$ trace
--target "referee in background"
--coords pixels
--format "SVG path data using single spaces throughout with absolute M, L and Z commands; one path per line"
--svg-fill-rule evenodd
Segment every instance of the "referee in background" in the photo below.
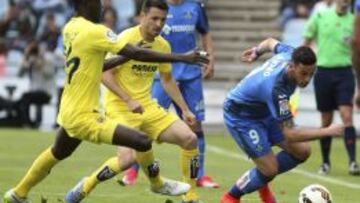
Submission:
M 345 133 L 344 140 L 349 159 L 349 175 L 360 175 L 360 169 L 356 161 L 356 132 L 353 123 L 353 100 L 355 89 L 355 82 L 354 75 L 352 71 L 351 48 L 351 39 L 353 32 L 354 15 L 349 10 L 351 4 L 351 0 L 335 0 L 336 6 L 317 13 L 311 16 L 305 27 L 304 36 L 305 40 L 304 45 L 309 47 L 315 40 L 317 45 L 318 50 L 317 54 L 318 60 L 317 64 L 318 68 L 317 72 L 314 78 L 314 83 L 317 108 L 321 113 L 322 128 L 330 125 L 333 120 L 334 110 L 339 110 L 342 121 L 345 126 Z M 319 174 L 326 174 L 330 173 L 330 157 L 329 159 L 332 137 L 321 139 L 320 142 L 323 162 L 319 170 Z

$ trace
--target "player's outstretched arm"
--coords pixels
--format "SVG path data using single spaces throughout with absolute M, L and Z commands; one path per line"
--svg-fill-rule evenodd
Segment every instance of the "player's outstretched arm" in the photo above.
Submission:
M 247 62 L 249 63 L 254 61 L 259 58 L 259 57 L 265 53 L 269 52 L 273 52 L 276 46 L 279 42 L 279 41 L 273 38 L 268 38 L 260 43 L 260 44 L 252 48 L 248 49 L 243 52 L 242 51 L 241 59 L 243 62 Z
M 116 76 L 115 78 L 116 71 L 114 68 L 103 73 L 102 79 L 102 83 L 112 92 L 119 97 L 119 98 L 127 103 L 129 110 L 130 110 L 134 113 L 140 113 L 140 114 L 144 112 L 144 110 L 140 103 L 132 99 L 123 89 L 116 81 Z
M 355 100 L 357 107 L 360 108 L 360 13 L 358 13 L 355 18 L 354 30 L 354 34 L 352 42 L 352 55 L 353 67 L 355 70 L 357 81 L 357 87 L 358 89 Z
M 316 129 L 305 128 L 295 127 L 293 120 L 294 119 L 289 119 L 284 121 L 280 124 L 280 126 L 282 131 L 285 138 L 286 139 L 293 142 L 297 142 L 308 141 L 316 139 L 318 139 L 330 136 L 343 136 L 344 126 L 339 124 L 335 125 L 332 125 L 326 128 L 322 128 Z
M 164 88 L 166 92 L 175 103 L 181 109 L 183 118 L 188 125 L 192 126 L 195 124 L 196 120 L 194 115 L 189 109 L 185 101 L 184 100 L 182 95 L 175 81 L 172 76 L 171 72 L 160 72 L 160 78 Z
M 114 56 L 105 60 L 103 67 L 103 72 L 105 72 L 116 67 L 129 61 L 130 59 L 123 56 L 117 55 L 118 56 Z
M 166 54 L 158 52 L 153 51 L 149 49 L 139 47 L 129 44 L 127 44 L 118 54 L 122 55 L 128 58 L 140 61 L 149 62 L 177 62 L 194 63 L 202 65 L 208 64 L 209 60 L 207 55 L 202 54 L 202 51 L 198 51 L 198 50 L 188 53 L 184 54 Z

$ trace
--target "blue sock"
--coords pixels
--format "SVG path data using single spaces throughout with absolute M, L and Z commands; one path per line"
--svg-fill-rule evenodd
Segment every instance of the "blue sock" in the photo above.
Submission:
M 132 168 L 136 170 L 137 171 L 139 171 L 140 166 L 139 165 L 137 162 L 136 163 L 132 165 Z
M 245 194 L 247 194 L 257 190 L 262 187 L 273 179 L 275 177 L 267 177 L 262 174 L 257 168 L 253 168 L 248 171 L 240 178 L 238 180 L 230 190 L 229 192 L 234 198 L 238 198 L 238 199 Z
M 200 132 L 196 132 L 197 137 L 198 141 L 199 157 L 199 167 L 198 174 L 197 178 L 199 178 L 203 176 L 204 174 L 204 167 L 205 151 L 205 140 L 203 131 L 198 131 Z
M 346 149 L 349 157 L 349 161 L 352 162 L 354 162 L 356 159 L 355 155 L 356 153 L 356 133 L 355 128 L 351 126 L 352 127 L 346 127 L 345 129 L 345 133 L 344 140 Z
M 278 174 L 280 174 L 290 170 L 294 168 L 299 164 L 303 162 L 303 161 L 296 158 L 290 154 L 284 151 L 280 151 L 276 156 L 276 158 L 278 162 Z

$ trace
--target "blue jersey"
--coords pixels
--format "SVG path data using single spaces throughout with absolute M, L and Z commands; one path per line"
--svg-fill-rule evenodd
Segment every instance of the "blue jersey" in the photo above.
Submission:
M 192 1 L 183 0 L 181 4 L 177 5 L 169 4 L 169 11 L 167 17 L 166 23 L 163 28 L 161 35 L 170 43 L 171 47 L 173 53 L 183 53 L 187 52 L 196 48 L 196 39 L 197 33 L 204 34 L 209 31 L 209 27 L 207 17 L 204 10 L 200 4 Z M 194 64 L 177 63 L 173 63 L 172 73 L 176 80 L 186 80 L 195 78 L 201 76 L 201 70 L 199 66 Z
M 231 100 L 235 102 L 237 106 L 243 107 L 245 108 L 238 108 L 243 110 L 242 114 L 250 118 L 265 118 L 271 116 L 280 122 L 291 118 L 293 118 L 288 105 L 289 99 L 295 90 L 296 86 L 294 82 L 288 80 L 287 75 L 286 75 L 291 58 L 292 53 L 294 49 L 287 45 L 279 43 L 275 48 L 275 55 L 267 61 L 261 66 L 251 72 L 232 90 L 228 94 L 226 98 L 227 100 Z
M 360 12 L 360 0 L 356 0 L 355 7 L 356 10 L 359 14 Z

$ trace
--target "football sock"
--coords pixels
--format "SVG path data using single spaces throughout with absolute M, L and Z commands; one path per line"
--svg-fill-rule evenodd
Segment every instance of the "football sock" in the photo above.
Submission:
M 278 174 L 281 174 L 290 170 L 294 168 L 299 164 L 303 162 L 303 161 L 296 158 L 287 152 L 285 151 L 280 151 L 276 156 L 276 157 L 278 164 Z
M 30 168 L 25 176 L 20 182 L 14 189 L 14 192 L 20 197 L 25 198 L 28 194 L 31 188 L 38 184 L 40 182 L 49 174 L 51 169 L 59 162 L 54 156 L 51 151 L 51 148 L 48 148 L 39 155 Z
M 332 138 L 331 137 L 328 137 L 320 139 L 321 154 L 322 154 L 323 163 L 326 163 L 330 165 L 330 159 L 329 159 L 331 147 Z
M 273 177 L 267 177 L 262 174 L 257 168 L 253 168 L 248 171 L 240 178 L 237 181 L 232 187 L 229 192 L 233 197 L 238 199 L 245 194 L 247 194 L 257 190 L 265 185 L 273 179 Z
M 356 132 L 354 127 L 352 126 L 350 127 L 346 127 L 345 129 L 345 133 L 344 140 L 346 149 L 349 157 L 349 161 L 352 162 L 356 161 Z
M 108 159 L 101 167 L 84 180 L 83 191 L 85 194 L 89 194 L 96 186 L 99 183 L 107 180 L 110 179 L 122 171 L 121 170 L 120 165 L 118 157 L 113 157 L 109 159 Z
M 137 161 L 145 174 L 148 178 L 151 184 L 151 186 L 157 188 L 162 187 L 163 183 L 163 182 L 160 176 L 160 171 L 159 164 L 154 158 L 153 150 L 150 150 L 146 152 L 137 152 L 136 157 L 137 157 Z
M 197 173 L 198 173 L 199 160 L 198 155 L 198 149 L 188 150 L 184 150 L 183 148 L 181 155 L 181 166 L 183 178 L 183 181 L 191 185 L 189 192 L 185 195 L 184 200 L 185 201 L 195 200 L 195 202 L 198 198 L 195 191 L 196 185 L 196 178 L 198 177 Z
M 203 131 L 198 131 L 200 132 L 196 132 L 198 144 L 199 154 L 199 167 L 198 174 L 197 178 L 204 176 L 204 169 L 205 151 L 205 139 Z

